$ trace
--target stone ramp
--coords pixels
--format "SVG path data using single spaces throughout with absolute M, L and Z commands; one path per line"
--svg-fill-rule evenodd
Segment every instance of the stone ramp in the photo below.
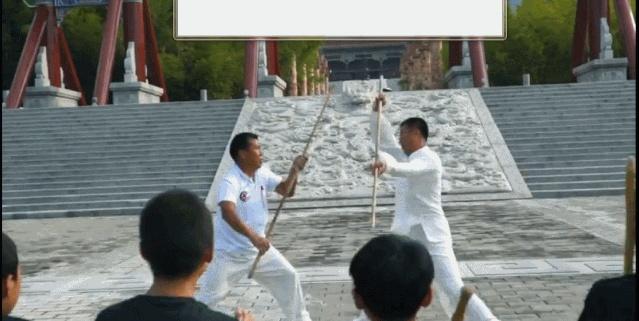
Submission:
M 582 196 L 617 195 L 624 193 L 625 166 L 628 156 L 636 155 L 636 81 L 615 81 L 607 82 L 504 87 L 482 88 L 481 94 L 514 158 L 519 169 L 534 197 L 554 198 L 559 197 Z
M 221 100 L 205 102 L 187 102 L 146 105 L 2 110 L 2 218 L 21 218 L 136 214 L 148 199 L 159 192 L 175 187 L 189 189 L 205 197 L 244 104 L 244 100 Z

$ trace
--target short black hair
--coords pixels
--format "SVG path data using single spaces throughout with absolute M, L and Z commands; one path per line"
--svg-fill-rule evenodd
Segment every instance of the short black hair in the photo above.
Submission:
M 429 291 L 434 275 L 434 269 L 430 255 L 424 245 L 405 236 L 387 234 L 373 238 L 356 253 L 351 262 L 349 272 L 353 279 L 355 291 L 362 298 L 367 309 L 382 320 L 406 320 L 416 314 L 422 301 Z
M 425 120 L 421 118 L 417 117 L 413 117 L 405 120 L 401 122 L 400 127 L 402 127 L 406 126 L 406 127 L 418 129 L 425 140 L 427 140 L 429 135 L 429 129 L 427 124 Z
M 10 275 L 17 275 L 17 271 L 19 262 L 17 252 L 17 248 L 13 240 L 6 234 L 2 231 L 2 278 L 3 280 Z
M 243 132 L 235 135 L 231 142 L 230 147 L 230 154 L 233 160 L 237 162 L 238 153 L 241 150 L 247 149 L 249 145 L 251 139 L 258 139 L 258 135 L 248 132 Z
M 187 276 L 193 273 L 203 258 L 207 250 L 212 250 L 213 244 L 213 226 L 211 214 L 198 196 L 187 190 L 173 189 L 162 193 L 152 198 L 145 206 L 141 213 L 139 230 L 140 234 L 140 246 L 144 257 L 149 263 L 154 276 L 158 276 L 169 279 L 175 279 Z

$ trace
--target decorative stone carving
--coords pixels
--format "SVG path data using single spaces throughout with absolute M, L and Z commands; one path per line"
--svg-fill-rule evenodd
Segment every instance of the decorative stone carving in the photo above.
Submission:
M 37 61 L 34 67 L 35 76 L 35 80 L 34 87 L 47 87 L 51 85 L 48 70 L 47 51 L 46 47 L 43 46 L 39 48 L 37 57 Z
M 573 73 L 576 77 L 578 82 L 589 82 L 608 81 L 623 80 L 627 79 L 628 62 L 627 58 L 614 58 L 612 47 L 612 38 L 606 18 L 601 18 L 600 23 L 600 47 L 599 58 L 592 60 L 573 69 Z
M 124 71 L 125 69 L 124 78 L 124 83 L 130 83 L 137 82 L 138 78 L 136 73 L 135 52 L 135 42 L 128 42 L 128 43 L 125 55 L 124 64 Z
M 135 53 L 135 42 L 128 42 L 127 48 L 124 61 L 124 81 L 111 83 L 110 88 L 113 94 L 113 104 L 117 105 L 124 104 L 141 104 L 160 103 L 160 98 L 164 94 L 164 89 L 148 83 L 148 80 L 140 81 L 137 76 Z
M 439 154 L 444 167 L 443 190 L 448 193 L 495 191 L 510 191 L 511 187 L 496 157 L 496 153 L 487 136 L 468 91 L 452 91 L 393 92 L 388 94 L 389 103 L 384 113 L 396 131 L 400 122 L 409 117 L 419 116 L 425 119 L 431 127 L 429 146 Z M 300 181 L 296 193 L 297 198 L 313 198 L 370 197 L 372 177 L 365 167 L 373 158 L 374 146 L 369 127 L 372 99 L 379 89 L 379 80 L 359 83 L 361 91 L 353 89 L 348 93 L 333 96 L 318 129 L 311 150 L 312 159 L 304 170 L 304 179 Z M 263 140 L 272 142 L 263 149 L 265 165 L 277 173 L 287 172 L 293 155 L 302 150 L 324 100 L 322 96 L 293 99 L 275 99 L 258 101 L 255 110 L 246 124 L 246 131 L 259 132 Z M 386 176 L 382 176 L 379 193 L 388 197 L 392 192 L 392 183 Z
M 600 46 L 599 59 L 610 59 L 614 58 L 613 55 L 612 43 L 613 39 L 609 29 L 609 26 L 605 17 L 600 19 Z

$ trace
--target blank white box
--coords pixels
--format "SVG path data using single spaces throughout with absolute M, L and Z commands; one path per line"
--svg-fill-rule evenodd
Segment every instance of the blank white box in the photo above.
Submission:
M 302 0 L 174 0 L 175 32 L 176 39 L 216 38 L 237 39 L 272 37 L 295 39 L 352 38 L 472 38 L 505 38 L 505 0 L 395 0 L 391 1 L 373 0 L 322 0 L 318 1 Z

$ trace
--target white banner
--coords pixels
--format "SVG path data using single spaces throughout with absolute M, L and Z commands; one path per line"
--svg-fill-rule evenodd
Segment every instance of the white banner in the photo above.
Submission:
M 332 38 L 338 39 L 361 38 L 373 39 L 396 38 L 468 38 L 473 37 L 499 39 L 505 38 L 505 0 L 327 0 L 231 0 L 227 1 L 213 0 L 174 0 L 174 30 L 176 39 L 218 38 L 233 39 L 242 39 L 258 37 L 268 37 L 313 39 Z

